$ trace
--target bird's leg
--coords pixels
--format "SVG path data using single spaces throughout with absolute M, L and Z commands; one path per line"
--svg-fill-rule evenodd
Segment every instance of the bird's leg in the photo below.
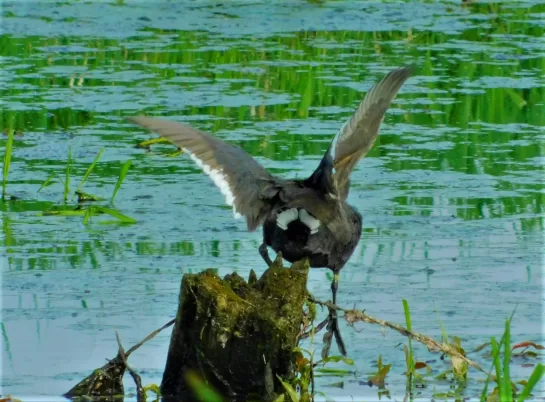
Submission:
M 341 354 L 345 356 L 347 354 L 345 345 L 340 333 L 338 323 L 337 310 L 329 308 L 329 313 L 327 318 L 319 324 L 312 330 L 305 333 L 299 338 L 303 339 L 309 337 L 311 333 L 317 333 L 327 325 L 327 331 L 323 339 L 324 343 L 324 347 L 322 351 L 322 357 L 325 358 L 328 356 L 332 338 L 334 336 L 338 347 Z M 338 287 L 339 273 L 334 271 L 334 277 L 331 285 L 332 295 L 332 303 L 336 305 L 336 295 Z
M 329 312 L 327 329 L 329 333 L 333 333 L 340 353 L 344 356 L 347 354 L 345 345 L 339 330 L 338 322 L 337 309 L 329 309 Z M 337 271 L 334 271 L 333 280 L 331 284 L 332 296 L 332 301 L 335 306 L 336 304 L 336 296 L 338 288 L 339 274 Z
M 328 357 L 331 345 L 332 339 L 334 337 L 340 353 L 345 356 L 347 354 L 344 342 L 342 339 L 338 325 L 338 321 L 337 310 L 334 308 L 329 308 L 329 314 L 325 322 L 327 322 L 326 332 L 323 338 L 322 358 L 325 359 Z M 331 285 L 333 304 L 336 305 L 336 295 L 338 287 L 339 274 L 338 271 L 334 271 L 333 281 Z
M 260 245 L 259 250 L 259 252 L 262 257 L 266 263 L 269 267 L 272 265 L 272 261 L 268 253 L 267 246 L 265 242 L 264 242 Z
M 338 288 L 339 274 L 338 272 L 334 272 L 333 279 L 332 284 L 331 282 L 332 298 L 332 303 L 335 304 L 336 304 L 336 297 Z

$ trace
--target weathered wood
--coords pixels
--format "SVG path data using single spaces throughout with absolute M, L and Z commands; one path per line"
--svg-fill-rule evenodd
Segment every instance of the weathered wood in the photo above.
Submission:
M 104 401 L 111 401 L 118 400 L 123 397 L 124 393 L 123 378 L 126 368 L 122 358 L 118 352 L 118 355 L 100 368 L 95 370 L 87 377 L 81 381 L 66 393 L 63 396 L 70 399 L 79 397 L 96 398 L 103 398 Z
M 213 388 L 229 400 L 244 400 L 253 399 L 263 401 L 272 400 L 276 393 L 284 392 L 276 377 L 293 378 L 295 370 L 293 349 L 297 344 L 302 319 L 303 305 L 307 297 L 306 285 L 309 266 L 307 260 L 295 263 L 289 269 L 282 267 L 280 258 L 272 265 L 258 281 L 252 270 L 248 283 L 236 273 L 228 275 L 222 280 L 214 271 L 209 270 L 196 274 L 187 274 L 183 277 L 176 321 L 172 334 L 161 390 L 164 397 L 182 400 L 195 400 L 187 378 L 188 373 L 197 374 Z

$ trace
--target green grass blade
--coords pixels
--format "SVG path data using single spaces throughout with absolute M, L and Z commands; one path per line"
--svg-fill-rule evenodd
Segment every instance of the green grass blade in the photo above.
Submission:
M 506 397 L 501 400 L 508 402 L 512 401 L 512 392 L 511 383 L 510 372 L 509 368 L 511 355 L 510 334 L 510 319 L 507 319 L 505 325 L 504 337 L 503 342 L 504 353 L 503 360 L 503 375 L 501 385 L 502 383 L 502 394 Z
M 491 342 L 493 361 L 493 365 L 495 369 L 496 377 L 496 381 L 498 385 L 499 394 L 500 396 L 500 400 L 502 400 L 503 394 L 503 385 L 502 387 L 503 382 L 501 369 L 500 356 L 500 348 L 501 342 L 499 345 L 496 340 L 493 336 Z M 503 336 L 502 339 L 503 342 Z
M 119 211 L 109 208 L 101 206 L 95 205 L 93 207 L 95 211 L 110 215 L 111 216 L 116 218 L 123 223 L 135 223 L 138 222 L 134 219 L 119 212 Z
M 545 374 L 545 367 L 542 363 L 538 363 L 527 382 L 524 388 L 518 397 L 517 402 L 522 402 L 527 400 L 530 396 L 533 389 Z
M 402 301 L 403 305 L 406 322 L 407 329 L 410 331 L 412 331 L 412 325 L 411 320 L 410 311 L 408 303 L 406 299 L 403 299 Z M 410 337 L 409 340 L 410 342 Z
M 68 198 L 68 195 L 70 191 L 70 178 L 72 166 L 72 150 L 70 145 L 68 153 L 68 158 L 65 175 L 64 188 L 64 202 L 67 202 Z
M 448 335 L 441 319 L 438 311 L 436 310 L 437 317 L 439 322 L 442 336 L 443 341 L 445 344 L 449 344 L 449 340 Z
M 490 377 L 492 369 L 491 367 L 486 378 L 485 383 L 483 389 L 481 393 L 480 401 L 482 402 L 486 402 L 487 401 L 488 387 L 490 381 Z
M 90 207 L 86 208 L 84 217 L 83 222 L 83 224 L 88 224 L 89 220 L 90 221 L 92 214 L 92 206 L 88 206 Z
M 280 376 L 276 375 L 281 384 L 288 395 L 289 395 L 291 402 L 299 402 L 299 397 L 292 385 L 287 382 L 283 381 L 283 380 Z
M 52 210 L 48 211 L 44 211 L 41 215 L 46 216 L 54 216 L 52 215 L 59 216 L 81 216 L 85 214 L 85 210 Z
M 403 299 L 402 301 L 403 305 L 406 323 L 406 326 L 409 331 L 412 331 L 412 326 L 409 306 L 407 300 Z M 409 361 L 410 373 L 408 373 L 408 375 L 412 375 L 415 371 L 414 366 L 414 357 L 411 338 L 408 338 L 409 357 Z
M 497 362 L 499 367 L 499 350 L 494 350 L 494 343 L 497 347 L 497 343 L 493 337 L 491 341 L 493 360 L 492 364 L 488 372 L 488 376 L 487 376 L 483 390 L 481 393 L 481 399 L 480 397 L 481 402 L 487 401 L 488 385 L 489 385 L 490 377 L 493 368 L 495 367 L 498 375 L 498 367 L 496 365 Z M 516 305 L 514 309 L 508 320 L 509 326 L 513 318 L 516 311 Z M 506 335 L 505 330 L 500 341 L 500 345 L 504 344 Z M 498 388 L 500 391 L 500 397 L 501 393 L 500 379 L 497 374 Z M 510 399 L 512 401 L 512 395 Z
M 3 171 L 2 194 L 2 199 L 5 199 L 9 170 L 11 162 L 13 148 L 14 134 L 14 130 L 10 129 L 8 132 L 8 137 L 6 145 L 3 166 Z
M 338 362 L 342 361 L 344 363 L 348 365 L 355 365 L 354 360 L 343 356 L 338 355 L 340 356 L 330 356 L 324 359 L 317 364 L 325 364 L 331 362 Z
M 199 375 L 192 371 L 187 371 L 185 374 L 185 378 L 190 387 L 194 393 L 197 401 L 202 402 L 223 402 L 223 398 L 209 385 L 204 381 L 202 379 Z
M 123 165 L 121 168 L 120 174 L 117 181 L 112 195 L 110 201 L 113 205 L 113 202 L 117 193 L 127 174 L 132 162 L 131 160 L 127 160 Z
M 97 154 L 93 161 L 89 166 L 86 171 L 80 183 L 75 191 L 77 193 L 81 188 L 88 178 L 101 156 L 104 152 L 106 148 L 102 148 Z
M 341 377 L 354 375 L 355 372 L 350 370 L 343 369 L 325 368 L 318 368 L 314 370 L 314 376 L 317 377 L 322 377 L 326 376 L 331 377 Z
M 42 184 L 40 188 L 39 188 L 37 192 L 39 192 L 46 187 L 51 184 L 54 179 L 57 179 L 62 182 L 55 173 L 52 173 Z

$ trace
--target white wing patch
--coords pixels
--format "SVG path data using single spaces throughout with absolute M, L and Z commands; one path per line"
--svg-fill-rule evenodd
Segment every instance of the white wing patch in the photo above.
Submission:
M 276 223 L 277 221 L 277 226 L 284 230 L 287 230 L 288 225 L 292 222 L 298 219 L 299 215 L 298 211 L 295 207 L 290 209 L 286 210 L 277 215 Z
M 232 191 L 229 183 L 226 176 L 221 169 L 213 169 L 208 165 L 201 160 L 197 156 L 187 149 L 182 147 L 183 151 L 188 154 L 193 161 L 211 178 L 215 185 L 219 188 L 221 192 L 225 197 L 225 202 L 230 206 L 232 206 L 235 219 L 242 217 L 242 216 L 236 209 L 234 201 L 236 197 L 234 195 Z
M 311 215 L 304 209 L 297 210 L 295 207 L 290 209 L 286 210 L 277 215 L 277 219 L 276 220 L 277 226 L 284 230 L 287 230 L 289 224 L 295 220 L 299 220 L 309 228 L 311 234 L 317 233 L 321 224 L 319 220 L 315 218 Z
M 304 209 L 300 209 L 299 212 L 299 217 L 300 221 L 306 225 L 310 230 L 312 235 L 313 234 L 317 233 L 319 228 L 321 224 L 319 220 L 315 218 L 311 215 Z

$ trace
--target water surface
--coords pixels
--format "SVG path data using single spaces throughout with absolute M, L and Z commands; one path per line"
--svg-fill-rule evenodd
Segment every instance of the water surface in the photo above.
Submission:
M 2 343 L 2 391 L 33 401 L 60 395 L 116 353 L 115 330 L 128 347 L 175 316 L 181 275 L 213 267 L 222 275 L 235 271 L 246 277 L 251 267 L 262 273 L 265 267 L 257 251 L 262 234 L 247 232 L 243 221 L 235 221 L 212 182 L 185 156 L 169 157 L 171 147 L 159 146 L 148 152 L 133 146 L 150 135 L 124 121 L 124 116 L 142 113 L 190 123 L 246 150 L 271 172 L 289 177 L 305 177 L 313 171 L 333 136 L 370 86 L 392 68 L 413 63 L 417 68 L 389 110 L 376 145 L 353 173 L 349 201 L 365 216 L 361 243 L 341 274 L 339 303 L 350 308 L 354 305 L 379 318 L 404 323 L 402 298 L 410 303 L 414 330 L 439 338 L 441 321 L 449 334 L 460 336 L 467 352 L 503 332 L 504 321 L 517 305 L 512 331 L 512 341 L 543 341 L 542 305 L 545 138 L 545 70 L 543 6 L 540 2 L 495 3 L 479 2 L 465 6 L 452 2 L 404 3 L 347 1 L 222 3 L 212 2 L 3 2 L 0 41 L 0 86 L 2 90 L 2 130 L 12 128 L 24 133 L 16 138 L 7 191 L 19 200 L 1 203 Z M 343 379 L 343 388 L 329 387 L 337 378 L 320 377 L 316 386 L 334 400 L 377 400 L 377 389 L 362 385 L 375 370 L 378 356 L 393 366 L 386 383 L 392 397 L 399 401 L 405 395 L 405 361 L 400 334 L 367 325 L 358 333 L 344 324 L 342 330 L 357 372 Z M 82 217 L 40 216 L 42 212 L 62 203 L 63 185 L 57 182 L 38 193 L 39 186 L 54 172 L 63 178 L 70 148 L 74 159 L 71 188 L 75 189 L 88 166 L 103 146 L 106 150 L 83 190 L 109 198 L 123 163 L 131 158 L 133 165 L 115 200 L 115 208 L 138 220 L 135 225 L 103 224 L 99 218 L 84 226 Z M 166 330 L 130 357 L 146 384 L 161 381 L 170 334 Z M 425 400 L 440 392 L 469 398 L 479 396 L 482 376 L 472 372 L 467 389 L 455 392 L 448 382 L 431 380 L 414 395 Z M 308 289 L 321 299 L 329 298 L 329 280 L 325 269 L 312 269 Z M 437 356 L 417 347 L 417 359 L 429 362 L 436 375 L 449 367 Z M 517 380 L 527 378 L 534 367 L 522 367 L 527 361 L 513 361 L 512 374 Z M 488 367 L 484 352 L 469 355 Z M 321 349 L 318 338 L 306 347 Z

